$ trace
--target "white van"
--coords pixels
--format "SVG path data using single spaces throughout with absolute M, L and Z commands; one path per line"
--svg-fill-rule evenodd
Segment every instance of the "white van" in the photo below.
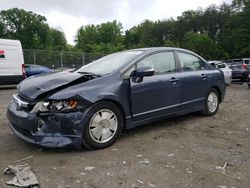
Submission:
M 22 48 L 20 41 L 16 40 L 14 40 L 0 39 L 0 85 L 5 85 L 16 84 L 23 80 L 25 77 L 25 71 L 23 55 Z

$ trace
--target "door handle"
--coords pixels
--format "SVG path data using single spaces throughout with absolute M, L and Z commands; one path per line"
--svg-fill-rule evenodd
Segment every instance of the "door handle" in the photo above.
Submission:
M 169 82 L 174 83 L 175 83 L 180 80 L 174 77 L 172 77 L 169 81 Z
M 208 75 L 206 74 L 201 74 L 201 76 L 199 77 L 203 78 L 207 78 Z

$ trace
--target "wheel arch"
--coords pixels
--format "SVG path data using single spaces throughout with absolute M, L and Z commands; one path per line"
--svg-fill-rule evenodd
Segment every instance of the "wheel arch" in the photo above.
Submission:
M 219 96 L 219 103 L 223 102 L 222 101 L 222 92 L 218 86 L 213 86 L 212 88 L 216 90 L 218 92 Z

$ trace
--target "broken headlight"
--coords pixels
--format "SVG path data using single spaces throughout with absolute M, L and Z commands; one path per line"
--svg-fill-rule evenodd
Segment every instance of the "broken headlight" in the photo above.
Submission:
M 78 101 L 76 100 L 64 100 L 60 101 L 50 101 L 46 102 L 42 101 L 37 103 L 32 110 L 31 113 L 44 112 L 63 112 L 72 110 L 76 109 L 78 105 Z

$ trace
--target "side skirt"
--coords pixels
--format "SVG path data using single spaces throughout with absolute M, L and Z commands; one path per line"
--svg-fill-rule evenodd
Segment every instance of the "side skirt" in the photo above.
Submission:
M 203 106 L 196 106 L 195 108 L 182 110 L 178 112 L 164 115 L 164 116 L 151 117 L 146 119 L 134 122 L 133 121 L 131 116 L 127 117 L 126 120 L 126 129 L 129 129 L 137 127 L 142 125 L 151 123 L 162 120 L 173 117 L 180 116 L 182 115 L 191 113 L 199 111 L 203 109 Z

